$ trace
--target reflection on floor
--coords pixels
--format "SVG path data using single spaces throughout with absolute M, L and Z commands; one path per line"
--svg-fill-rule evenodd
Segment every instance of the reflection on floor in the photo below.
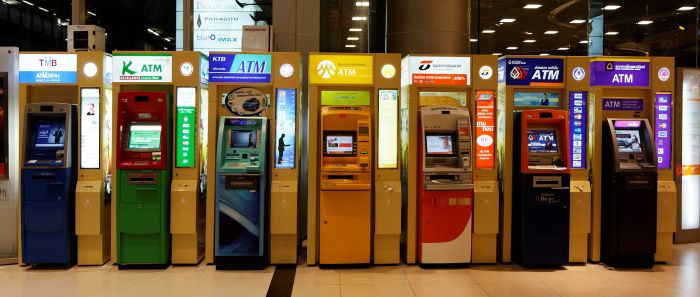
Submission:
M 435 296 L 439 297 L 462 296 L 686 296 L 700 296 L 700 243 L 675 246 L 675 262 L 656 266 L 652 269 L 611 271 L 602 266 L 593 264 L 567 266 L 560 270 L 525 270 L 515 265 L 475 265 L 467 269 L 433 269 L 423 270 L 416 266 L 383 266 L 366 269 L 322 269 L 302 265 L 297 268 L 293 296 L 321 296 L 325 297 L 344 296 L 378 296 L 383 297 L 402 296 Z M 214 267 L 205 265 L 171 267 L 166 270 L 117 270 L 116 266 L 107 265 L 100 267 L 75 267 L 68 270 L 55 269 L 47 270 L 13 266 L 0 266 L 0 296 L 126 296 L 130 297 L 147 296 L 265 296 L 274 272 L 272 267 L 262 271 L 215 271 Z

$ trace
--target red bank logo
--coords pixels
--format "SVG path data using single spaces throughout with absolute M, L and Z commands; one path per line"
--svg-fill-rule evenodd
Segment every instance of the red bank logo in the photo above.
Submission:
M 422 60 L 424 61 L 420 61 L 420 64 L 418 68 L 423 71 L 428 70 L 430 68 L 433 61 L 431 60 Z
M 516 80 L 522 80 L 527 78 L 527 69 L 522 67 L 515 67 L 511 70 L 510 74 L 511 78 L 515 79 Z

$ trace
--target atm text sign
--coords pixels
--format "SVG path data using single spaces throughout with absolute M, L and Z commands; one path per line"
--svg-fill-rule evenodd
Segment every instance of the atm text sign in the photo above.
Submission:
M 352 84 L 357 84 L 364 85 L 373 83 L 373 56 L 340 55 L 310 55 L 310 62 L 309 75 L 310 83 L 315 84 L 341 84 L 345 85 Z

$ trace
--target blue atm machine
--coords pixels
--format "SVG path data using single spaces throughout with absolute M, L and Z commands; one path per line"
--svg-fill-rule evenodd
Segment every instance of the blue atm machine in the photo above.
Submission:
M 77 177 L 77 170 L 73 167 L 77 162 L 77 106 L 63 103 L 42 103 L 26 105 L 24 148 L 21 187 L 22 261 L 29 265 L 70 265 L 76 261 L 76 238 L 74 234 L 74 196 Z
M 267 157 L 267 118 L 259 117 L 221 117 L 219 126 L 218 135 L 216 174 L 215 235 L 215 261 L 217 269 L 264 269 L 266 262 L 265 252 L 267 243 L 265 239 L 266 231 L 266 197 L 267 179 L 266 175 Z

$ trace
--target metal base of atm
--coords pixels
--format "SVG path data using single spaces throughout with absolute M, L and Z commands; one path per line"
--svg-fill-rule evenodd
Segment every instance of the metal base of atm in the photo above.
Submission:
M 229 256 L 216 256 L 215 259 L 216 266 L 216 270 L 261 270 L 265 269 L 267 265 L 265 257 L 261 256 L 237 256 L 233 257 Z
M 421 191 L 421 206 L 419 212 L 419 223 L 418 238 L 419 243 L 417 260 L 421 266 L 465 265 L 471 262 L 472 216 L 472 205 L 473 193 L 470 189 L 465 191 Z

